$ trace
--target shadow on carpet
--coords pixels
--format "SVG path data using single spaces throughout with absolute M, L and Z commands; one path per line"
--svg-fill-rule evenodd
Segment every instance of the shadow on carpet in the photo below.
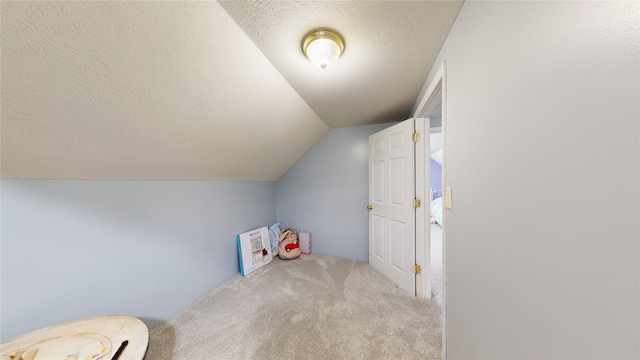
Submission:
M 194 303 L 152 329 L 146 360 L 243 359 L 440 359 L 442 347 L 441 310 L 436 300 L 420 299 L 410 296 L 365 262 L 313 254 L 287 261 L 277 258 L 270 264 L 244 277 L 238 274 L 221 284 Z

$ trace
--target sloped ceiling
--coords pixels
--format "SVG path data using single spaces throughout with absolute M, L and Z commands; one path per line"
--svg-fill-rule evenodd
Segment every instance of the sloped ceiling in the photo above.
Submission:
M 458 1 L 226 1 L 220 3 L 315 112 L 331 127 L 340 127 L 398 121 L 406 119 L 462 4 Z M 302 40 L 307 33 L 317 28 L 328 28 L 338 31 L 345 39 L 345 51 L 337 63 L 330 68 L 322 69 L 313 66 L 305 57 L 301 50 Z
M 211 179 L 276 180 L 331 128 L 397 120 L 407 116 L 461 4 L 457 2 L 203 2 L 1 2 L 1 176 L 5 178 L 92 179 Z M 343 33 L 347 47 L 343 59 L 327 70 L 313 68 L 299 50 L 303 34 L 319 26 L 329 26 Z

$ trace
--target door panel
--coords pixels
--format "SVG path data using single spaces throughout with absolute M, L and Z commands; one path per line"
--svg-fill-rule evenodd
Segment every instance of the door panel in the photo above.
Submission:
M 404 131 L 399 131 L 395 133 L 394 133 L 389 136 L 390 140 L 390 149 L 392 150 L 401 149 L 405 144 L 404 134 L 405 135 Z
M 384 150 L 384 139 L 377 139 L 377 140 L 373 142 L 372 149 L 373 153 L 376 154 Z
M 405 165 L 405 158 L 396 158 L 390 160 L 390 171 L 389 175 L 390 179 L 390 204 L 401 207 L 405 206 L 405 191 L 404 187 Z
M 374 134 L 369 137 L 369 200 L 372 207 L 369 216 L 369 263 L 410 294 L 415 296 L 415 275 L 412 268 L 415 263 L 415 210 L 412 205 L 415 194 L 415 157 L 412 136 L 414 129 L 414 120 L 410 119 Z
M 373 186 L 372 184 L 373 190 L 373 202 L 380 204 L 384 202 L 384 161 L 377 161 L 373 163 Z
M 373 215 L 373 235 L 372 233 L 373 241 L 373 255 L 381 259 L 384 259 L 385 255 L 384 248 L 384 218 L 377 215 Z
M 404 240 L 406 236 L 405 228 L 406 224 L 400 222 L 395 220 L 390 220 L 390 239 L 391 263 L 398 271 L 403 272 L 406 270 L 405 257 L 404 259 L 405 251 Z

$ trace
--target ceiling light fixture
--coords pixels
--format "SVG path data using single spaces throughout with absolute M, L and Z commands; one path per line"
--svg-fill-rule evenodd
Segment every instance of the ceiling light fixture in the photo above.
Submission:
M 323 69 L 328 67 L 336 62 L 344 50 L 344 42 L 341 36 L 337 33 L 333 31 L 324 29 L 325 30 L 315 30 L 306 35 L 303 41 L 302 46 L 303 53 L 306 55 L 313 64 Z

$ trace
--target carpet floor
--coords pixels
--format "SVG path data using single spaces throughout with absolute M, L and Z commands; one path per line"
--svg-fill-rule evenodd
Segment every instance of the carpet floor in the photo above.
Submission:
M 312 254 L 288 261 L 275 258 L 273 262 L 244 277 L 238 274 L 221 284 L 194 303 L 152 329 L 146 360 L 243 359 L 440 359 L 442 348 L 441 308 L 436 296 L 430 300 L 411 297 L 365 262 Z

